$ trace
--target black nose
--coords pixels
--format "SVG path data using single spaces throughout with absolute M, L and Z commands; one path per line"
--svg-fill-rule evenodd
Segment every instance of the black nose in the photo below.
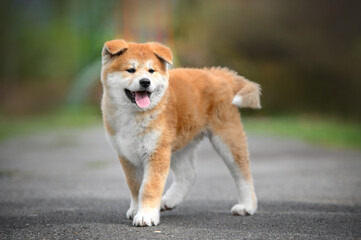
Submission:
M 139 81 L 140 86 L 144 87 L 145 88 L 149 87 L 150 83 L 150 80 L 146 78 L 144 78 L 140 80 Z

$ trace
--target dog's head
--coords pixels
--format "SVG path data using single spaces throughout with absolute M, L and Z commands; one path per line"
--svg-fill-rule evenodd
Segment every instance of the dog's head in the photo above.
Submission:
M 142 44 L 135 43 L 122 40 L 113 40 L 105 43 L 102 53 L 102 82 L 104 90 L 115 103 L 124 106 L 130 106 L 139 110 L 143 109 L 145 110 L 153 108 L 160 101 L 167 89 L 168 85 L 168 74 L 167 65 L 172 63 L 172 54 L 169 48 L 159 43 L 153 42 Z

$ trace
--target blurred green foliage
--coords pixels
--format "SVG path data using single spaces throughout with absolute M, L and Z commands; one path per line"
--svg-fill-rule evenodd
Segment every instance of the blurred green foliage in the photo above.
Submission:
M 5 0 L 0 2 L 0 22 L 3 33 L 0 39 L 0 48 L 3 55 L 0 65 L 0 110 L 8 114 L 30 114 L 42 112 L 53 108 L 65 102 L 69 91 L 72 87 L 74 78 L 90 63 L 100 58 L 101 49 L 105 41 L 114 38 L 114 19 L 113 9 L 114 1 L 81 0 L 77 1 L 65 0 L 60 1 L 34 0 Z M 101 74 L 96 72 L 97 78 Z
M 341 118 L 348 118 L 361 119 L 361 76 L 361 23 L 360 19 L 361 1 L 293 1 L 283 0 L 269 1 L 265 0 L 251 1 L 188 1 L 178 1 L 179 6 L 176 10 L 176 16 L 183 16 L 176 19 L 175 25 L 177 40 L 176 44 L 178 56 L 186 66 L 220 65 L 234 68 L 242 75 L 261 84 L 264 90 L 262 100 L 263 108 L 262 113 L 271 113 L 278 112 L 289 113 L 312 112 L 336 115 Z
M 172 48 L 177 60 L 177 66 L 198 67 L 217 65 L 230 67 L 251 80 L 259 83 L 263 86 L 262 110 L 251 114 L 264 115 L 279 113 L 293 114 L 304 113 L 317 113 L 342 119 L 361 120 L 361 78 L 361 23 L 359 14 L 361 10 L 361 2 L 354 0 L 345 1 L 331 0 L 311 1 L 265 0 L 249 1 L 228 0 L 224 1 L 212 0 L 173 0 L 168 10 L 169 1 L 159 0 L 150 1 L 138 0 L 108 1 L 92 0 L 5 0 L 0 2 L 0 22 L 3 32 L 0 42 L 2 55 L 0 67 L 0 109 L 4 114 L 15 113 L 32 113 L 38 110 L 47 110 L 74 98 L 74 90 L 85 89 L 79 95 L 86 93 L 92 103 L 99 104 L 100 94 L 100 86 L 87 85 L 83 77 L 80 84 L 73 81 L 78 76 L 88 76 L 82 72 L 99 60 L 102 46 L 105 41 L 117 37 L 142 36 L 142 39 L 125 39 L 136 41 L 153 41 L 148 36 L 160 35 Z M 158 34 L 148 34 L 147 29 Z M 163 13 L 170 10 L 170 14 Z
M 1 50 L 6 57 L 2 58 L 1 67 L 1 78 L 5 81 L 15 81 L 20 84 L 26 82 L 43 81 L 69 81 L 79 71 L 90 62 L 100 57 L 100 50 L 105 40 L 111 39 L 114 35 L 114 27 L 112 19 L 112 1 L 81 0 L 77 1 L 65 0 L 61 1 L 27 0 L 0 1 L 1 17 L 1 26 L 5 31 L 3 36 L 0 40 L 1 44 Z

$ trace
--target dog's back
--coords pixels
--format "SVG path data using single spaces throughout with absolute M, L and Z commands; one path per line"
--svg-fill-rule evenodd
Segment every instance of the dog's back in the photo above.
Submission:
M 196 101 L 192 104 L 202 104 L 201 109 L 208 105 L 231 104 L 241 107 L 260 108 L 260 86 L 256 83 L 250 81 L 241 76 L 237 75 L 237 73 L 227 68 L 214 67 L 212 68 L 197 69 L 187 68 L 178 68 L 169 71 L 169 75 L 170 87 L 175 89 L 174 94 L 179 98 L 188 98 L 183 101 L 186 102 L 187 100 Z M 241 102 L 235 100 L 235 98 L 242 98 Z
M 173 151 L 180 149 L 186 145 L 199 134 L 210 132 L 220 125 L 230 124 L 236 122 L 240 124 L 238 107 L 259 107 L 259 95 L 260 91 L 258 85 L 238 75 L 234 72 L 225 68 L 198 69 L 182 68 L 169 70 L 169 97 L 167 105 L 167 113 L 170 125 L 167 129 L 175 129 L 172 133 L 174 141 Z M 244 99 L 241 103 L 234 104 L 234 100 L 238 98 Z

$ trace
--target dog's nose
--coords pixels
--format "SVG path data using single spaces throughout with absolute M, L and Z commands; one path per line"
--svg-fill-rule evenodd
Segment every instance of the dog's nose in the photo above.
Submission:
M 149 87 L 150 83 L 150 80 L 146 78 L 144 78 L 140 80 L 139 81 L 140 86 L 144 87 L 145 88 Z

